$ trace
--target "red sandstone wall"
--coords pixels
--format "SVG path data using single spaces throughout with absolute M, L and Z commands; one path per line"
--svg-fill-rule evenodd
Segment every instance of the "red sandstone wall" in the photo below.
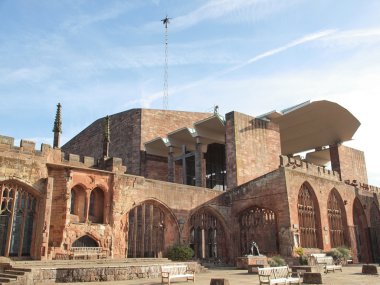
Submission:
M 242 184 L 274 170 L 278 168 L 278 158 L 281 153 L 280 137 L 279 128 L 276 124 L 257 119 L 247 115 L 236 112 L 231 112 L 226 115 L 226 155 L 227 177 L 227 184 L 229 188 Z
M 356 180 L 359 182 L 367 184 L 368 182 L 367 172 L 366 168 L 364 152 L 346 146 L 340 145 L 336 145 L 334 146 L 330 146 L 330 153 L 331 159 L 332 169 L 341 173 L 341 180 Z

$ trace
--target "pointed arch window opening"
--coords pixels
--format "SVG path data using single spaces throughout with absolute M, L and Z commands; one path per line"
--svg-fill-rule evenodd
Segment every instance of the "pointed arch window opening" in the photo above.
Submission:
M 0 213 L 0 256 L 13 256 L 17 257 L 26 256 L 30 256 L 33 234 L 35 215 L 36 217 L 37 198 L 25 189 L 16 183 L 0 183 L 0 199 L 1 204 Z
M 328 201 L 328 210 L 327 208 L 328 214 L 329 225 L 330 237 L 331 247 L 336 247 L 345 246 L 345 236 L 343 216 L 344 212 L 342 209 L 342 204 L 339 199 L 338 194 L 334 191 L 332 191 L 329 196 Z
M 165 222 L 166 216 L 163 210 L 152 202 L 145 202 L 130 210 L 128 217 L 129 226 L 128 233 L 128 257 L 140 258 L 145 257 L 162 257 L 164 250 L 165 242 Z
M 318 224 L 317 219 L 316 206 L 313 199 L 313 194 L 307 185 L 303 184 L 301 187 L 298 197 L 298 213 L 300 236 L 300 245 L 305 248 L 318 248 L 318 231 L 317 226 Z
M 277 225 L 276 216 L 274 211 L 265 208 L 255 207 L 251 207 L 242 212 L 239 217 L 240 237 L 240 247 L 241 255 L 249 254 L 250 249 L 250 245 L 254 240 L 258 245 L 261 251 L 267 253 L 274 253 L 278 252 L 277 231 Z M 269 240 L 268 236 L 275 237 Z

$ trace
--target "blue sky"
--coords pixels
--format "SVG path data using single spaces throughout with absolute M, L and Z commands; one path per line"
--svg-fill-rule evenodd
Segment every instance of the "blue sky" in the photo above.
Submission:
M 211 111 L 214 105 L 219 105 L 221 114 L 235 110 L 256 116 L 275 109 L 279 110 L 309 100 L 325 99 L 337 102 L 352 112 L 362 123 L 353 140 L 348 145 L 365 151 L 370 183 L 380 186 L 379 154 L 376 142 L 379 138 L 377 120 L 380 83 L 380 1 L 360 0 L 232 0 L 153 1 L 41 0 L 0 0 L 0 93 L 1 99 L 0 134 L 52 144 L 52 129 L 57 102 L 63 105 L 63 143 L 99 117 L 137 107 L 162 108 L 164 48 L 164 29 L 160 20 L 167 14 L 172 18 L 169 28 L 169 109 L 196 111 Z

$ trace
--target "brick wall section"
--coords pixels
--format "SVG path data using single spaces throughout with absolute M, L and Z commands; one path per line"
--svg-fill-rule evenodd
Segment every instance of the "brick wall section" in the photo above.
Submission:
M 141 109 L 131 109 L 131 110 L 115 114 L 110 116 L 110 140 L 111 140 L 109 153 L 110 157 L 119 157 L 123 159 L 123 163 L 127 166 L 127 171 L 132 174 L 140 174 L 140 161 L 141 129 Z M 102 157 L 103 141 L 103 128 L 104 118 L 100 118 L 87 127 L 63 146 L 62 149 L 65 152 L 98 158 Z
M 127 173 L 137 175 L 144 175 L 149 178 L 153 178 L 163 180 L 167 180 L 167 175 L 163 176 L 157 176 L 157 173 L 163 171 L 154 168 L 165 168 L 166 174 L 167 172 L 167 165 L 162 164 L 157 164 L 158 161 L 151 163 L 147 160 L 145 162 L 149 164 L 146 168 L 143 164 L 142 153 L 144 150 L 144 143 L 159 136 L 166 137 L 167 133 L 182 127 L 192 127 L 194 122 L 209 117 L 211 113 L 202 113 L 161 110 L 140 109 L 134 109 L 116 114 L 110 116 L 110 157 L 119 157 L 123 159 L 123 164 L 127 166 Z M 63 151 L 84 156 L 92 156 L 98 158 L 102 157 L 103 127 L 104 118 L 100 118 L 94 122 L 73 138 L 62 147 Z M 151 169 L 154 174 L 150 177 Z
M 281 153 L 280 136 L 278 125 L 273 123 L 254 118 L 250 116 L 236 112 L 231 112 L 226 115 L 226 156 L 227 178 L 228 188 L 240 185 L 274 170 L 278 168 L 278 158 Z
M 336 171 L 340 172 L 342 180 L 357 180 L 357 182 L 368 184 L 367 172 L 366 168 L 364 152 L 342 145 L 335 145 L 330 147 L 330 152 L 332 169 Z

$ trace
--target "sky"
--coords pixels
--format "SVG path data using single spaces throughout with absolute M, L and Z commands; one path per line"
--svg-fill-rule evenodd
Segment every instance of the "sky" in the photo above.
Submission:
M 44 143 L 52 144 L 53 136 L 52 131 L 57 102 L 62 103 L 63 144 L 98 118 L 133 108 L 163 109 L 164 65 L 165 59 L 163 18 L 167 15 L 171 18 L 168 28 L 168 109 L 205 112 L 212 112 L 214 106 L 218 104 L 221 115 L 234 110 L 256 116 L 275 110 L 280 110 L 310 100 L 328 100 L 339 103 L 360 120 L 361 126 L 348 146 L 365 151 L 369 184 L 380 186 L 380 172 L 377 142 L 380 137 L 377 117 L 380 87 L 380 0 L 194 0 L 190 1 L 160 0 L 132 0 L 126 1 L 102 0 L 0 0 L 0 95 L 1 101 L 0 134 L 20 139 L 34 140 L 37 144 Z

